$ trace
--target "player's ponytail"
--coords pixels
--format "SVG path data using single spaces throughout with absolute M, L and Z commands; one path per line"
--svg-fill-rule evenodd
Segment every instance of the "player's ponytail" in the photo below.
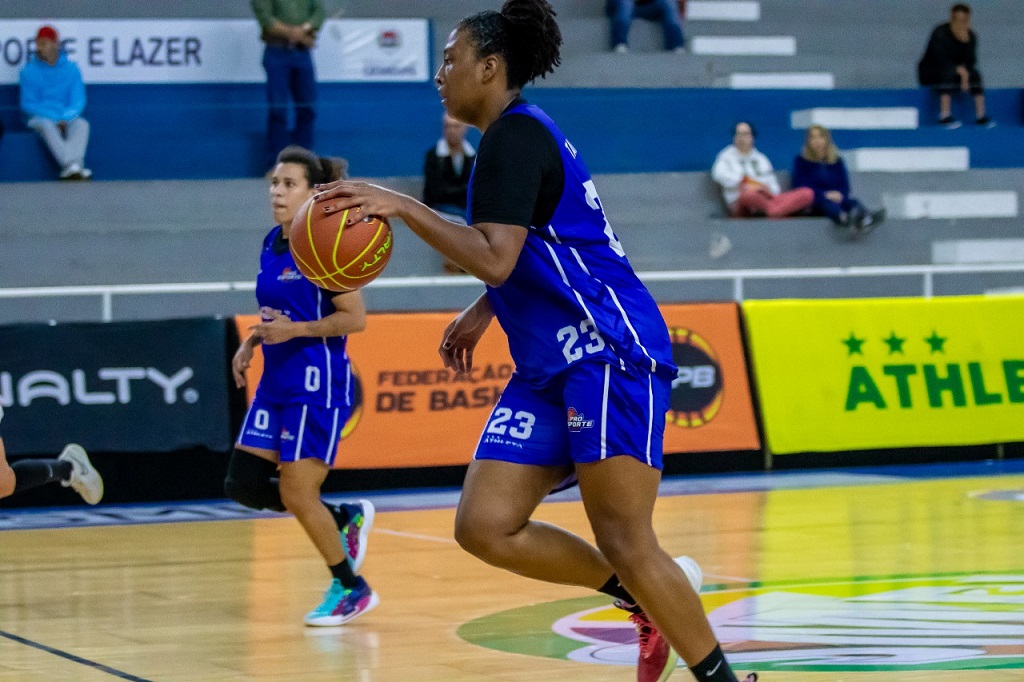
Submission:
M 501 10 L 501 15 L 505 18 L 509 35 L 510 55 L 508 61 L 509 85 L 517 89 L 539 77 L 546 77 L 546 73 L 553 73 L 555 68 L 560 64 L 560 48 L 562 41 L 560 29 L 555 20 L 556 13 L 547 0 L 506 0 Z
M 518 90 L 539 76 L 544 77 L 560 64 L 561 32 L 555 20 L 555 12 L 547 0 L 506 0 L 500 12 L 486 11 L 471 16 L 461 21 L 457 28 L 468 31 L 479 58 L 494 54 L 500 55 L 507 64 L 507 84 L 510 89 Z
M 306 172 L 306 177 L 310 187 L 342 179 L 347 178 L 348 163 L 344 158 L 330 157 L 319 157 L 313 152 L 303 147 L 296 145 L 290 145 L 282 150 L 277 156 L 277 163 L 293 163 L 303 166 Z

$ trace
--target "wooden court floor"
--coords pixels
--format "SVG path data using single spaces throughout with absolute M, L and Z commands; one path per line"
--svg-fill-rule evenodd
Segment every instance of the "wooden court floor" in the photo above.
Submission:
M 623 663 L 636 656 L 626 623 L 604 598 L 584 590 L 541 584 L 498 571 L 465 554 L 452 540 L 453 509 L 378 512 L 364 574 L 381 596 L 380 607 L 345 627 L 306 629 L 301 620 L 326 587 L 325 570 L 292 518 L 0 532 L 0 680 L 351 680 L 355 681 L 632 680 L 636 673 Z M 1024 681 L 1024 474 L 987 477 L 883 480 L 839 487 L 782 486 L 768 491 L 662 496 L 656 510 L 656 524 L 666 550 L 697 557 L 705 571 L 704 602 L 738 672 L 758 669 L 765 681 Z M 590 536 L 578 501 L 542 505 L 538 517 Z M 671 679 L 693 679 L 682 667 Z

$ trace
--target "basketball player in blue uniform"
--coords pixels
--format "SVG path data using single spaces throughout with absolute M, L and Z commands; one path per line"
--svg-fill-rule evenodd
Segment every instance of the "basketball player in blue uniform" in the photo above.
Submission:
M 375 511 L 369 500 L 329 507 L 320 498 L 320 489 L 333 463 L 343 427 L 351 414 L 354 386 L 350 362 L 346 350 L 347 335 L 365 329 L 366 310 L 360 292 L 340 294 L 319 289 L 299 273 L 288 246 L 288 228 L 303 203 L 311 196 L 313 183 L 338 180 L 343 169 L 338 161 L 319 157 L 304 148 L 291 146 L 280 152 L 270 180 L 270 201 L 276 224 L 263 241 L 256 291 L 262 318 L 239 348 L 231 364 L 236 383 L 241 388 L 256 345 L 263 345 L 264 371 L 236 443 L 225 482 L 226 495 L 248 507 L 294 513 L 327 564 L 333 578 L 321 604 L 304 618 L 309 626 L 331 626 L 343 624 L 376 607 L 379 597 L 357 573 L 365 556 L 367 537 Z
M 499 12 L 483 12 L 464 19 L 450 35 L 435 81 L 448 114 L 483 131 L 470 188 L 470 225 L 451 224 L 413 198 L 365 183 L 339 182 L 318 189 L 318 206 L 328 214 L 348 210 L 400 218 L 423 240 L 488 285 L 485 293 L 446 328 L 440 350 L 445 365 L 461 372 L 471 368 L 474 348 L 494 316 L 507 334 L 516 370 L 486 425 L 469 468 L 456 519 L 455 537 L 466 550 L 491 564 L 538 580 L 591 587 L 617 598 L 617 604 L 631 610 L 640 642 L 639 681 L 665 680 L 675 668 L 677 650 L 700 681 L 736 682 L 685 571 L 659 547 L 651 522 L 661 474 L 663 432 L 672 379 L 676 376 L 667 329 L 653 298 L 634 273 L 604 215 L 596 189 L 575 148 L 545 113 L 521 99 L 521 87 L 559 65 L 560 30 L 547 0 L 508 0 Z M 597 549 L 571 533 L 530 518 L 542 498 L 575 476 L 597 543 Z
M 57 459 L 20 459 L 8 464 L 3 439 L 0 437 L 0 498 L 4 498 L 16 493 L 50 483 L 60 482 L 63 487 L 72 487 L 89 505 L 95 505 L 102 499 L 104 491 L 103 480 L 92 464 L 85 450 L 78 444 L 68 444 Z M 5 414 L 0 405 L 0 422 Z

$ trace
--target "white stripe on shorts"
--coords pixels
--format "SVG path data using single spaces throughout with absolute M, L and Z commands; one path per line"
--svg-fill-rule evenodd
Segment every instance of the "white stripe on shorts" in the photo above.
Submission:
M 301 457 L 301 450 L 307 414 L 307 405 L 303 405 L 302 409 L 302 413 L 295 450 L 295 461 L 298 461 Z
M 601 430 L 601 436 L 600 459 L 604 459 L 608 456 L 607 447 L 607 424 L 608 404 L 609 392 L 610 370 L 610 365 L 605 364 L 605 372 L 603 392 L 602 405 Z
M 328 450 L 326 454 L 325 461 L 329 466 L 333 466 L 333 461 L 337 453 L 337 445 L 335 440 L 337 435 L 339 411 L 338 407 L 333 409 L 334 414 L 331 435 L 327 445 Z
M 653 427 L 653 412 L 654 408 L 653 399 L 653 375 L 648 375 L 649 387 L 649 398 L 648 409 L 649 413 L 648 418 L 648 429 L 646 449 L 646 454 L 647 464 L 653 467 L 651 455 L 651 446 Z

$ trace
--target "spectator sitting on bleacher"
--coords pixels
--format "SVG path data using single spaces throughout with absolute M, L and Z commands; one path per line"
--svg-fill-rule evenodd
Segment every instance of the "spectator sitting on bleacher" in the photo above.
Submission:
M 977 126 L 992 127 L 993 123 L 986 114 L 985 99 L 982 77 L 977 67 L 977 37 L 971 28 L 971 9 L 967 4 L 959 3 L 951 8 L 950 21 L 938 26 L 933 30 L 924 54 L 918 64 L 918 78 L 921 85 L 933 87 L 940 96 L 940 124 L 950 128 L 958 128 L 962 124 L 953 117 L 951 107 L 953 95 L 959 92 L 970 92 L 974 100 Z
M 50 26 L 43 26 L 38 31 L 35 43 L 37 52 L 20 71 L 20 106 L 27 119 L 26 125 L 41 136 L 61 169 L 59 177 L 65 180 L 89 179 L 93 172 L 83 164 L 91 128 L 82 115 L 86 102 L 85 88 L 79 68 L 61 51 L 56 30 Z
M 611 40 L 613 52 L 628 53 L 628 37 L 632 21 L 637 18 L 653 21 L 660 21 L 664 32 L 665 50 L 681 54 L 685 51 L 681 9 L 686 0 L 606 0 L 606 13 L 611 22 Z
M 719 152 L 712 168 L 712 178 L 721 186 L 725 202 L 731 217 L 747 217 L 764 216 L 779 218 L 803 212 L 813 204 L 814 192 L 806 187 L 782 192 L 771 163 L 766 156 L 754 148 L 755 129 L 749 122 L 738 122 L 734 129 L 733 144 Z
M 866 234 L 885 219 L 885 209 L 870 212 L 856 199 L 851 196 L 847 170 L 828 129 L 820 125 L 812 125 L 807 131 L 801 154 L 795 157 L 791 179 L 793 188 L 810 188 L 814 194 L 812 214 L 828 216 L 836 225 L 850 228 L 852 235 Z
M 443 135 L 425 155 L 423 201 L 427 206 L 444 215 L 447 219 L 465 224 L 468 200 L 468 187 L 476 152 L 472 145 L 465 138 L 469 126 L 444 113 L 443 118 Z M 446 260 L 444 264 L 445 273 L 454 274 L 465 272 L 451 260 Z

